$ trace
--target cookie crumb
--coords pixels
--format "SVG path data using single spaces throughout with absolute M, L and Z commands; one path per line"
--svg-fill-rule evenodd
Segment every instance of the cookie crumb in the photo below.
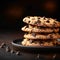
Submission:
M 20 51 L 18 51 L 17 50 L 16 55 L 20 55 Z
M 11 53 L 14 53 L 14 50 L 12 48 Z
M 9 52 L 10 50 L 10 48 L 8 47 L 6 47 L 6 52 Z
M 0 47 L 1 48 L 3 48 L 6 44 L 3 42 Z
M 40 56 L 38 53 L 37 56 L 38 60 Z

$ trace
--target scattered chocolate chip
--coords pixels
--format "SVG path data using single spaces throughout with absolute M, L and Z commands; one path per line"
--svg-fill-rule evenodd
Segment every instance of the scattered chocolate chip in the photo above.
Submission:
M 38 53 L 37 56 L 38 60 L 40 56 Z
M 1 46 L 0 46 L 1 49 L 3 47 Z
M 20 55 L 20 51 L 18 51 L 17 50 L 16 55 Z
M 34 33 L 31 34 L 35 37 L 37 35 Z
M 6 52 L 9 52 L 10 50 L 10 48 L 8 47 L 6 47 Z
M 5 47 L 6 44 L 3 42 L 0 47 L 1 48 Z
M 12 48 L 11 53 L 14 53 L 14 50 Z
M 5 45 L 4 41 L 1 45 Z
M 56 54 L 54 54 L 53 57 L 54 60 L 56 58 Z

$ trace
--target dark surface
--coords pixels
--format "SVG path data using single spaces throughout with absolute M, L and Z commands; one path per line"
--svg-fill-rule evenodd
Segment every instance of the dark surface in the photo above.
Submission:
M 36 53 L 47 52 L 51 53 L 50 52 L 52 53 L 55 52 L 56 54 L 57 51 L 60 52 L 60 46 L 56 45 L 57 46 L 49 46 L 51 47 L 47 46 L 46 47 L 42 46 L 38 47 L 29 46 L 25 46 L 21 45 L 21 43 L 23 39 L 15 39 L 17 40 L 13 40 L 12 45 L 13 45 L 13 49 L 14 47 L 16 51 L 17 50 L 24 51 L 24 50 L 30 52 L 28 51 Z
M 6 52 L 5 48 L 0 48 L 0 60 L 52 60 L 52 59 L 56 60 L 60 60 L 60 53 L 46 53 L 48 52 L 44 53 L 42 52 L 37 54 L 33 53 L 20 52 L 21 54 L 20 55 L 16 55 L 16 53 L 13 53 L 13 54 L 9 52 Z M 11 50 L 12 48 L 11 42 L 13 41 L 13 40 L 22 38 L 23 34 L 18 32 L 4 32 L 2 33 L 1 31 L 0 36 L 0 46 L 2 42 L 5 42 L 6 45 L 10 46 Z

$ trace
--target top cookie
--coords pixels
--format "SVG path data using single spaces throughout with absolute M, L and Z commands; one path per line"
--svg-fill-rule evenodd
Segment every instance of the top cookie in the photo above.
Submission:
M 56 21 L 55 19 L 42 17 L 36 16 L 28 16 L 24 18 L 23 21 L 24 22 L 28 24 L 39 26 L 44 27 L 60 27 L 60 22 Z

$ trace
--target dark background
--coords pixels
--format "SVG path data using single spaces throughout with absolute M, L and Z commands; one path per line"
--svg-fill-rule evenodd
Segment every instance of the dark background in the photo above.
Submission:
M 44 16 L 54 18 L 58 20 L 59 22 L 60 18 L 60 5 L 59 0 L 23 0 L 17 1 L 19 0 L 13 1 L 14 0 L 10 1 L 12 0 L 7 1 L 4 0 L 0 1 L 0 30 L 13 30 L 20 31 L 21 27 L 23 27 L 25 23 L 22 22 L 24 21 L 22 21 L 25 16 L 36 16 L 34 15 L 39 16 Z
M 20 32 L 22 27 L 26 24 L 22 21 L 24 17 L 29 16 L 36 16 L 34 15 L 38 16 L 42 16 L 54 18 L 58 20 L 59 22 L 60 20 L 60 1 L 58 0 L 19 0 L 21 1 L 15 0 L 16 1 L 12 0 L 6 0 L 8 1 L 4 0 L 0 0 L 0 44 L 3 42 L 7 43 L 9 45 L 10 42 L 16 39 L 18 39 L 22 38 L 23 34 L 24 33 L 17 33 L 16 30 L 17 31 Z M 20 56 L 16 56 L 15 52 L 14 54 L 11 54 L 9 51 L 7 54 L 4 48 L 2 49 L 0 49 L 0 60 L 34 60 L 36 56 L 35 56 L 31 54 L 32 55 L 28 54 L 23 54 Z M 58 53 L 57 58 L 60 58 L 60 54 L 59 55 Z M 48 57 L 47 56 L 48 60 L 50 59 L 49 56 L 50 55 L 47 55 Z M 15 32 L 8 32 L 9 31 L 16 31 Z M 6 31 L 7 31 L 7 32 L 3 32 Z M 60 59 L 56 59 L 59 60 L 60 60 Z M 37 58 L 36 60 L 38 60 Z M 45 58 L 45 55 L 44 56 Z

